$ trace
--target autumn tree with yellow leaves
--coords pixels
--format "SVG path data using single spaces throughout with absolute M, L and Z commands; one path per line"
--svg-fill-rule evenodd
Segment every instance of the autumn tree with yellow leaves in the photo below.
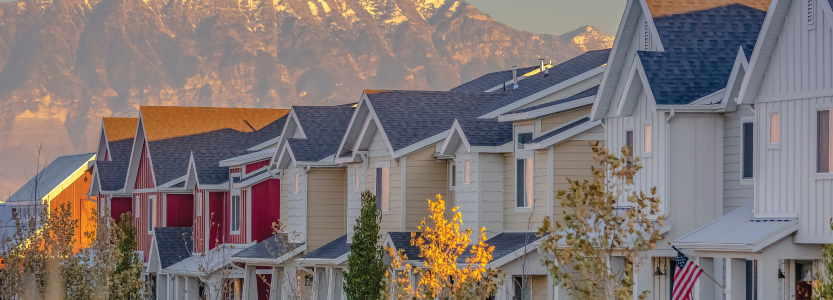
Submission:
M 649 195 L 635 191 L 633 177 L 641 169 L 640 160 L 629 155 L 630 149 L 623 148 L 621 157 L 603 148 L 596 142 L 591 145 L 594 155 L 594 161 L 598 167 L 591 167 L 593 180 L 567 180 L 571 187 L 565 191 L 558 191 L 557 196 L 564 210 L 564 220 L 553 225 L 548 217 L 539 231 L 539 235 L 544 237 L 538 251 L 546 256 L 542 264 L 548 268 L 556 283 L 564 288 L 573 299 L 589 300 L 594 299 L 634 299 L 634 275 L 642 262 L 645 252 L 652 249 L 661 238 L 659 230 L 664 220 L 659 210 L 660 199 L 656 194 L 656 188 L 652 188 Z M 650 291 L 644 291 L 637 295 L 638 299 L 645 299 Z
M 496 293 L 503 279 L 503 275 L 496 269 L 487 267 L 488 262 L 492 259 L 493 246 L 488 246 L 484 232 L 485 228 L 481 228 L 478 243 L 470 246 L 472 229 L 467 229 L 461 232 L 460 227 L 462 225 L 461 216 L 456 207 L 451 210 L 453 216 L 451 220 L 445 218 L 445 204 L 440 194 L 435 201 L 428 200 L 431 213 L 429 222 L 423 219 L 419 228 L 421 234 L 412 233 L 411 245 L 419 248 L 422 266 L 411 265 L 402 248 L 397 252 L 389 247 L 385 249 L 394 258 L 386 275 L 387 282 L 386 299 L 453 299 L 457 300 L 482 299 Z

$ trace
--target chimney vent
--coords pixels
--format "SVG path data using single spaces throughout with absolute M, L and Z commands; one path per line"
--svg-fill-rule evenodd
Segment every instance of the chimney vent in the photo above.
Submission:
M 545 67 L 544 60 L 543 58 L 539 58 L 540 64 L 540 71 L 543 72 L 544 72 L 546 68 Z
M 518 87 L 517 69 L 517 66 L 512 66 L 513 79 L 513 83 L 514 85 L 513 89 L 517 89 Z

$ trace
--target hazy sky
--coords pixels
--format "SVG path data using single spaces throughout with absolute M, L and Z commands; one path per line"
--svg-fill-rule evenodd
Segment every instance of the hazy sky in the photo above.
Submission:
M 620 20 L 627 0 L 465 0 L 470 4 L 501 22 L 517 29 L 529 31 L 535 33 L 542 33 L 559 35 L 585 25 L 590 25 L 610 35 L 615 35 Z

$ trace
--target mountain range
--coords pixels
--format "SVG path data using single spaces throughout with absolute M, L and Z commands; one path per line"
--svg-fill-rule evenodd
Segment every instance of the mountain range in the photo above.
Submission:
M 97 142 L 101 117 L 137 116 L 140 105 L 162 105 L 287 108 L 292 105 L 331 105 L 358 101 L 362 89 L 447 89 L 491 71 L 536 64 L 539 57 L 558 63 L 587 51 L 612 47 L 613 37 L 586 25 L 561 36 L 521 32 L 497 21 L 462 0 L 23 0 L 0 4 L 0 186 L 1 192 L 13 191 L 36 172 L 39 145 L 41 166 L 58 156 L 92 150 Z

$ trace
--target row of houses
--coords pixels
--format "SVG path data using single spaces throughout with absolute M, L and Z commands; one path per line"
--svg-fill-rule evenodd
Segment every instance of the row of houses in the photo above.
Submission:
M 635 292 L 649 290 L 652 300 L 671 299 L 676 254 L 666 240 L 690 256 L 721 285 L 701 279 L 693 290 L 696 299 L 807 299 L 806 289 L 821 268 L 821 248 L 833 242 L 833 137 L 833 0 L 628 0 L 612 49 L 588 52 L 570 60 L 487 74 L 447 91 L 365 90 L 354 103 L 337 106 L 294 106 L 288 109 L 173 107 L 142 106 L 138 118 L 104 118 L 97 150 L 74 160 L 91 178 L 85 200 L 110 209 L 116 218 L 131 211 L 143 262 L 157 299 L 188 299 L 221 294 L 237 299 L 290 299 L 290 295 L 309 291 L 311 299 L 345 300 L 341 285 L 363 191 L 376 194 L 384 245 L 403 250 L 418 261 L 419 251 L 410 245 L 410 236 L 428 214 L 427 200 L 440 193 L 451 207 L 459 207 L 464 228 L 485 229 L 488 242 L 496 248 L 490 265 L 508 274 L 495 299 L 569 299 L 541 265 L 535 233 L 546 216 L 558 220 L 564 214 L 554 193 L 568 188 L 566 179 L 588 179 L 593 161 L 589 143 L 598 142 L 610 149 L 629 147 L 644 165 L 634 182 L 637 192 L 656 187 L 666 221 L 660 232 L 665 240 L 647 254 L 647 264 L 636 270 Z M 21 208 L 27 197 L 11 197 L 6 204 Z M 282 231 L 273 232 L 273 223 L 281 223 Z M 285 278 L 303 278 L 292 286 Z

